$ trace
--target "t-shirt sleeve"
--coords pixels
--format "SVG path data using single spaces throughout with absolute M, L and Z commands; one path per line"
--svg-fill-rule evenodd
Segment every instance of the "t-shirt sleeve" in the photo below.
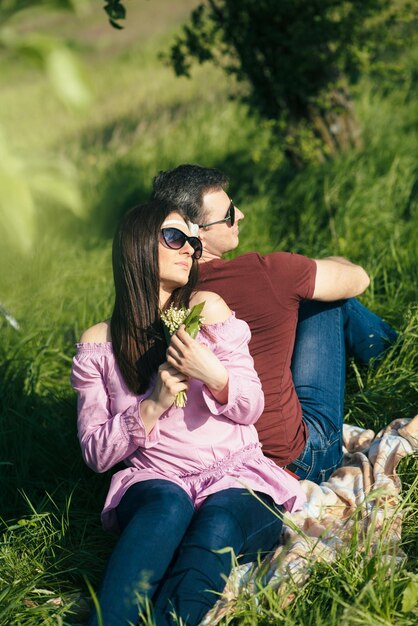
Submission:
M 158 422 L 151 432 L 147 434 L 140 414 L 140 405 L 147 395 L 139 396 L 123 412 L 112 414 L 105 381 L 109 365 L 107 352 L 80 349 L 74 358 L 71 374 L 71 383 L 78 395 L 78 434 L 84 460 L 89 467 L 97 472 L 104 472 L 133 454 L 138 447 L 151 447 L 159 441 L 159 433 Z
M 275 252 L 264 256 L 258 255 L 260 264 L 268 276 L 274 291 L 282 294 L 284 290 L 289 291 L 296 300 L 308 299 L 312 299 L 314 294 L 316 274 L 316 264 L 314 260 L 299 254 L 286 252 Z
M 211 349 L 228 371 L 228 399 L 226 404 L 219 403 L 212 395 L 209 389 L 204 384 L 202 389 L 204 401 L 213 415 L 221 415 L 239 424 L 251 424 L 257 421 L 264 408 L 264 396 L 259 378 L 254 368 L 254 362 L 249 352 L 248 345 L 251 335 L 248 325 L 242 320 L 236 319 L 233 313 L 224 323 L 207 325 L 207 334 L 203 334 L 202 341 Z

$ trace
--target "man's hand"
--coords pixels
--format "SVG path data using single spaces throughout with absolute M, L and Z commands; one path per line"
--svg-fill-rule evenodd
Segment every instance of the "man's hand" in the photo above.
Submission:
M 360 266 L 354 264 L 342 257 L 328 257 L 321 260 L 315 260 L 317 269 L 313 299 L 324 301 L 331 301 L 358 296 L 366 290 L 370 283 L 369 277 L 365 270 Z

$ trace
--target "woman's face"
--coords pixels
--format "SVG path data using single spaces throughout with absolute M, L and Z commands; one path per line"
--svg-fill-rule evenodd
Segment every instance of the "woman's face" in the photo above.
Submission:
M 193 247 L 186 241 L 183 246 L 177 249 L 169 247 L 161 234 L 159 240 L 158 252 L 159 256 L 160 299 L 162 305 L 166 301 L 173 291 L 177 288 L 187 284 L 193 261 L 192 257 L 195 251 Z M 173 212 L 167 216 L 162 225 L 161 229 L 176 229 L 188 236 L 191 236 L 188 226 L 180 214 Z M 177 233 L 167 232 L 167 242 L 171 242 L 169 235 L 173 234 L 175 240 Z M 178 243 L 173 244 L 178 246 Z

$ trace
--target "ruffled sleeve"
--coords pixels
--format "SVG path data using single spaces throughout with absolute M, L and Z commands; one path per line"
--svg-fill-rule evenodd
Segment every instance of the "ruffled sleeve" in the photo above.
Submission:
M 132 454 L 140 447 L 148 448 L 154 446 L 160 439 L 158 422 L 150 433 L 146 433 L 140 412 L 141 402 L 147 397 L 148 393 L 141 396 L 132 396 L 132 402 L 124 411 L 113 414 L 111 410 L 111 404 L 107 388 L 107 383 L 115 366 L 114 358 L 110 342 L 101 344 L 77 344 L 78 349 L 73 361 L 71 376 L 71 384 L 78 394 L 78 434 L 84 460 L 89 467 L 99 473 L 106 471 Z
M 199 340 L 210 348 L 226 368 L 229 376 L 228 399 L 227 404 L 220 404 L 213 396 L 208 388 L 204 384 L 203 389 L 204 401 L 213 415 L 222 415 L 239 424 L 254 424 L 264 410 L 264 396 L 259 378 L 254 368 L 254 363 L 249 351 L 248 345 L 251 337 L 250 329 L 245 321 L 236 319 L 234 312 L 225 322 L 207 325 L 200 331 Z

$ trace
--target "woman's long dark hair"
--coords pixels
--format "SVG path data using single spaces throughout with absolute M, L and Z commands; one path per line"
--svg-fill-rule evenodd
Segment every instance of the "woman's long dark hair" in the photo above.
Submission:
M 159 285 L 158 243 L 161 226 L 169 213 L 176 212 L 183 216 L 183 211 L 165 202 L 153 201 L 136 207 L 125 214 L 119 226 L 113 241 L 113 270 L 115 289 L 115 302 L 111 320 L 111 339 L 116 360 L 123 377 L 129 389 L 136 394 L 144 393 L 148 388 L 151 376 L 158 370 L 159 365 L 166 360 L 165 353 L 167 348 L 160 319 L 159 302 Z M 170 300 L 175 306 L 189 306 L 189 300 L 197 282 L 197 261 L 194 259 L 188 283 L 174 291 Z

